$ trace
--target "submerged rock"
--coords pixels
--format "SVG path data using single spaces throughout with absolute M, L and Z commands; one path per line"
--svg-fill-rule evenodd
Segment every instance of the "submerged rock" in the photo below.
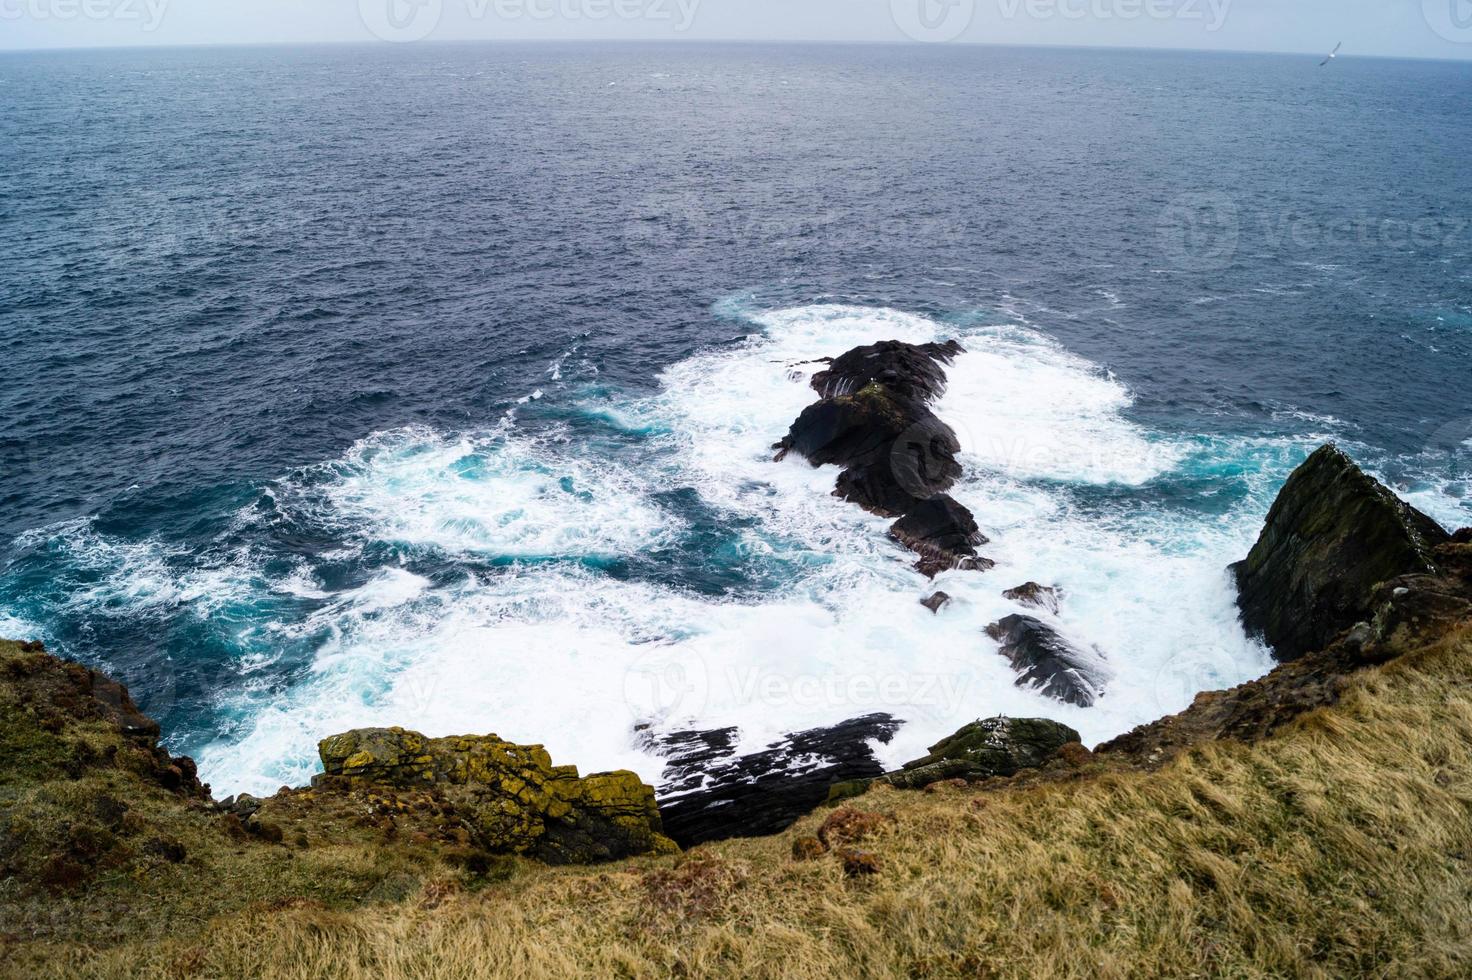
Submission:
M 926 598 L 921 600 L 921 605 L 928 609 L 933 613 L 939 613 L 940 609 L 951 601 L 951 596 L 943 591 L 938 591 Z
M 580 777 L 575 766 L 555 766 L 543 747 L 516 745 L 492 735 L 429 739 L 415 732 L 391 728 L 358 730 L 326 738 L 318 745 L 325 772 L 314 780 L 315 788 L 359 788 L 435 789 L 472 832 L 476 843 L 487 852 L 525 855 L 556 864 L 592 862 L 674 849 L 663 832 L 653 790 L 628 770 Z
M 1037 688 L 1044 694 L 1064 702 L 1084 707 L 1091 706 L 1103 692 L 1109 676 L 1102 654 L 1082 651 L 1069 643 L 1052 627 L 1033 617 L 1012 614 L 987 628 L 986 633 L 1001 644 L 1001 652 L 1020 674 L 1017 685 Z
M 658 793 L 665 832 L 684 848 L 715 839 L 759 836 L 781 832 L 827 798 L 830 785 L 836 782 L 877 777 L 883 770 L 870 747 L 870 741 L 889 742 L 902 723 L 888 714 L 878 713 L 849 720 L 834 726 L 792 734 L 758 752 L 736 756 L 739 731 L 734 728 L 643 736 L 644 746 L 668 759 Z
M 949 779 L 977 780 L 999 776 L 1011 776 L 1024 769 L 1040 767 L 1057 755 L 1064 746 L 1081 741 L 1079 733 L 1068 726 L 1046 719 L 1017 719 L 999 717 L 972 722 L 930 748 L 927 756 L 907 763 L 900 771 L 885 775 L 885 780 L 896 787 L 914 789 Z
M 1449 534 L 1430 518 L 1396 497 L 1394 493 L 1363 472 L 1348 456 L 1331 444 L 1318 449 L 1290 476 L 1274 502 L 1261 535 L 1245 560 L 1232 566 L 1238 588 L 1242 622 L 1249 632 L 1263 637 L 1280 661 L 1291 660 L 1328 645 L 1337 635 L 1368 616 L 1376 585 L 1397 576 L 1434 572 L 1433 549 L 1451 540 Z
M 1059 590 L 1055 587 L 1043 586 L 1036 582 L 1028 582 L 1020 586 L 1002 592 L 1003 597 L 1023 605 L 1044 609 L 1055 615 L 1059 612 Z

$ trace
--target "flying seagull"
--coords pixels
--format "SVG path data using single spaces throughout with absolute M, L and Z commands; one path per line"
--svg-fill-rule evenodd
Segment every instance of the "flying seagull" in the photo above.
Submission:
M 1336 58 L 1338 53 L 1342 47 L 1342 41 L 1337 44 L 1333 50 L 1320 65 L 1321 68 L 1327 65 Z

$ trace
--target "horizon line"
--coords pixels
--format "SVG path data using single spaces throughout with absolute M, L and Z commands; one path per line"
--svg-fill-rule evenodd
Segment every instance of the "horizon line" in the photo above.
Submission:
M 104 44 L 68 46 L 0 47 L 0 55 L 33 54 L 63 54 L 93 52 L 320 47 L 366 47 L 390 49 L 409 49 L 442 45 L 595 44 L 646 44 L 813 45 L 867 47 L 901 47 L 918 49 L 989 48 L 1243 55 L 1294 57 L 1323 57 L 1323 52 L 1312 50 L 1272 50 L 1241 48 L 1209 48 L 1162 45 L 1058 44 L 1035 42 L 958 41 L 934 43 L 903 39 L 888 40 L 844 39 L 655 37 L 646 38 L 450 38 L 397 42 L 369 39 L 294 40 L 288 41 L 202 41 L 156 44 Z M 1340 61 L 1361 59 L 1438 62 L 1459 64 L 1472 62 L 1472 51 L 1465 57 L 1400 54 L 1352 53 L 1338 56 Z

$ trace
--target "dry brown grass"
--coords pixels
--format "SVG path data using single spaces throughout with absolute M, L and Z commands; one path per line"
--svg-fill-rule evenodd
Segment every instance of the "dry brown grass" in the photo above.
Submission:
M 231 914 L 159 942 L 92 951 L 70 947 L 26 947 L 11 968 L 78 976 L 228 976 L 398 978 L 625 976 L 876 976 L 1123 977 L 1158 976 L 1453 977 L 1472 973 L 1472 630 L 1464 629 L 1428 649 L 1353 678 L 1340 705 L 1304 716 L 1278 737 L 1255 745 L 1206 743 L 1154 772 L 1108 772 L 989 793 L 949 787 L 932 795 L 879 788 L 856 803 L 895 818 L 875 825 L 864 843 L 883 863 L 879 875 L 846 878 L 835 856 L 795 862 L 791 841 L 814 833 L 830 812 L 822 810 L 776 838 L 720 843 L 677 858 L 644 859 L 591 869 L 541 870 L 474 892 L 431 882 L 413 900 L 340 913 L 308 905 Z

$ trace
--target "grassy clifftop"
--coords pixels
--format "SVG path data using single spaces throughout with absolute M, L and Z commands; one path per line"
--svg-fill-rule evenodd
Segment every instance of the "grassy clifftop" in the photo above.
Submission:
M 117 792 L 141 824 L 131 838 L 172 837 L 187 850 L 180 861 L 142 849 L 114 870 L 103 868 L 83 891 L 6 905 L 6 971 L 19 974 L 236 976 L 735 975 L 829 976 L 1456 975 L 1472 971 L 1472 624 L 1462 619 L 1418 635 L 1391 662 L 1340 679 L 1335 703 L 1296 717 L 1261 742 L 1202 741 L 1153 768 L 1128 755 L 1073 759 L 1030 778 L 917 793 L 879 787 L 850 805 L 891 819 L 862 821 L 854 845 L 872 856 L 877 873 L 848 874 L 836 852 L 805 861 L 793 857 L 793 843 L 843 811 L 820 811 L 779 837 L 711 844 L 680 856 L 636 859 L 595 868 L 552 869 L 517 861 L 479 873 L 368 833 L 310 847 L 233 837 L 217 815 L 161 786 L 139 795 L 139 782 L 121 770 L 91 770 L 54 799 L 59 809 L 79 812 L 86 794 Z M 32 800 L 60 790 L 43 784 Z

